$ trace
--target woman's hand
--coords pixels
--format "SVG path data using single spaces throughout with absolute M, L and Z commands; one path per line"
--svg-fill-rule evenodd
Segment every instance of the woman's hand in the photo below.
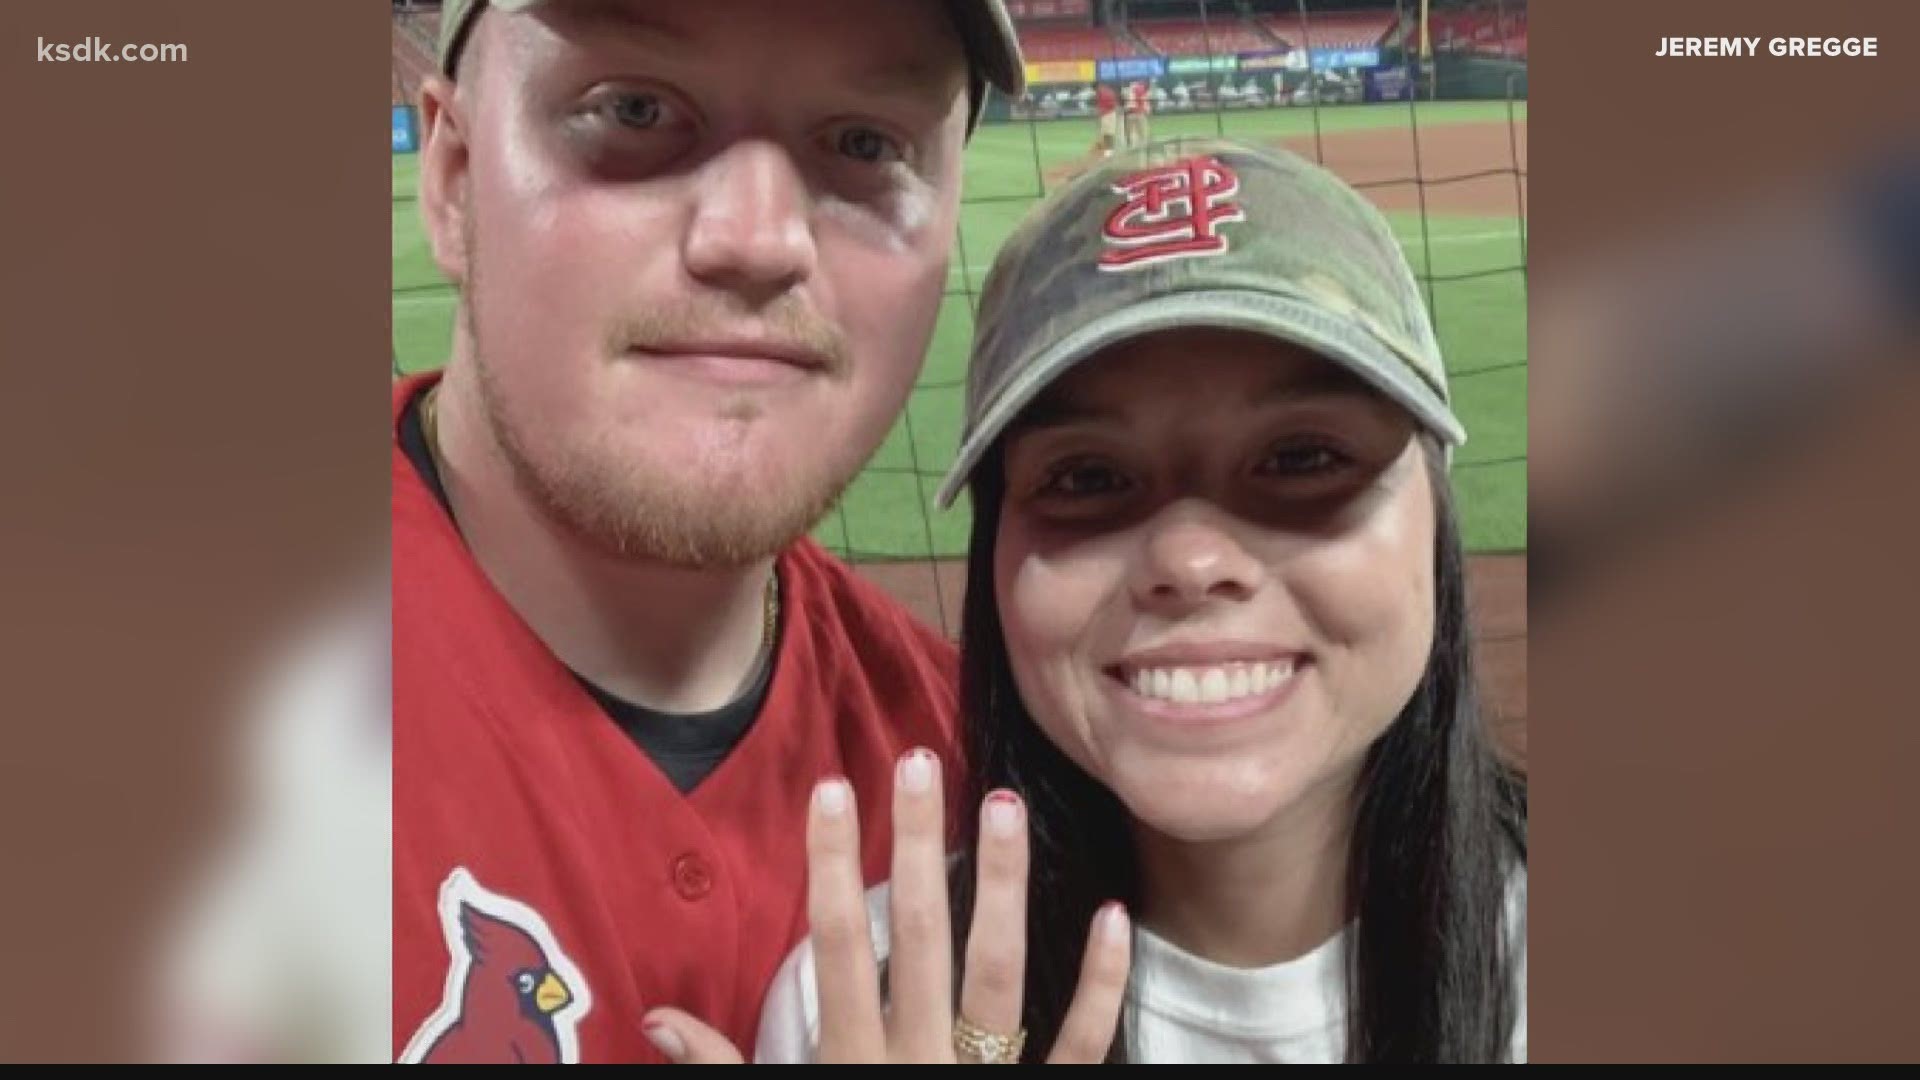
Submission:
M 808 820 L 809 913 L 820 1013 L 818 1060 L 825 1062 L 1010 1062 L 1019 1058 L 1026 947 L 1027 825 L 1024 805 L 1010 792 L 993 792 L 982 802 L 974 911 L 966 947 L 958 1013 L 953 1009 L 951 927 L 939 762 L 929 751 L 913 751 L 899 761 L 893 793 L 893 850 L 890 895 L 890 1000 L 883 1006 L 867 916 L 854 791 L 842 780 L 825 781 L 816 788 Z M 1056 1063 L 1096 1063 L 1104 1059 L 1116 1029 L 1128 972 L 1130 937 L 1126 913 L 1111 903 L 1094 918 L 1075 997 L 1047 1060 Z M 678 1010 L 660 1009 L 646 1019 L 647 1034 L 673 1060 L 689 1063 L 741 1062 L 742 1056 L 723 1036 Z

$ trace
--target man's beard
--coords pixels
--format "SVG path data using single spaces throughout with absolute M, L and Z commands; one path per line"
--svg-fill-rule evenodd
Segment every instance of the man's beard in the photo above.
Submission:
M 635 455 L 622 454 L 617 440 L 565 440 L 534 443 L 522 436 L 529 429 L 499 380 L 479 331 L 477 253 L 469 235 L 464 310 L 485 421 L 522 489 L 551 519 L 588 544 L 620 558 L 655 561 L 693 569 L 739 568 L 775 556 L 805 535 L 827 515 L 856 475 L 866 455 L 846 456 L 842 448 L 826 445 L 782 473 L 783 482 L 749 488 L 733 471 L 690 475 L 686 469 L 669 469 Z M 633 320 L 610 334 L 609 355 L 644 342 L 697 339 L 692 318 Z M 827 356 L 829 377 L 845 368 L 845 350 L 831 329 L 802 319 L 782 319 L 772 324 Z M 747 422 L 759 409 L 752 402 L 742 402 L 721 414 L 726 421 Z

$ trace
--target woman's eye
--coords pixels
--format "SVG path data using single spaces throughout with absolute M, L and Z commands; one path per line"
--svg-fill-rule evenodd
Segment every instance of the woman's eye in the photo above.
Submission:
M 1334 447 L 1324 444 L 1315 443 L 1276 447 L 1261 463 L 1259 470 L 1264 475 L 1297 476 L 1310 476 L 1337 470 L 1351 463 L 1351 458 Z
M 1088 497 L 1118 493 L 1128 489 L 1128 480 L 1118 470 L 1100 462 L 1071 462 L 1056 468 L 1049 473 L 1041 488 L 1041 494 L 1071 497 Z

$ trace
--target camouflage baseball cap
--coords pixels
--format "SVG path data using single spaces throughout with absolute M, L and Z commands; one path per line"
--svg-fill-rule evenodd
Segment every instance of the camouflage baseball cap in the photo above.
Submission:
M 1047 197 L 1028 215 L 1000 250 L 981 294 L 968 377 L 965 424 L 959 453 L 936 498 L 949 507 L 993 442 L 1037 395 L 1078 362 L 1125 340 L 1169 329 L 1196 327 L 1253 331 L 1307 348 L 1346 368 L 1408 411 L 1450 450 L 1467 438 L 1451 407 L 1442 356 L 1419 288 L 1388 222 L 1372 205 L 1330 172 L 1294 154 L 1217 139 L 1176 139 L 1117 154 Z
M 1025 68 L 1013 24 L 1003 0 L 945 0 L 965 46 L 972 71 L 970 80 L 971 124 L 977 124 L 985 100 L 984 87 L 990 85 L 1010 97 L 1018 97 L 1025 89 Z M 522 12 L 543 0 L 447 0 L 442 7 L 437 57 L 442 72 L 451 77 L 466 37 L 481 8 L 490 5 L 505 12 Z

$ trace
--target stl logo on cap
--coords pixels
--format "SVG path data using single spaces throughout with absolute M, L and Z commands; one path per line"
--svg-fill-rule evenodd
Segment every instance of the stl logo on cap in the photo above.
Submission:
M 1130 270 L 1170 259 L 1218 255 L 1228 251 L 1228 238 L 1215 228 L 1222 223 L 1244 220 L 1244 210 L 1230 199 L 1239 192 L 1239 178 L 1232 168 L 1211 155 L 1186 158 L 1170 164 L 1134 173 L 1113 184 L 1111 189 L 1125 199 L 1107 218 L 1102 232 L 1109 248 L 1099 259 L 1099 269 L 1109 271 Z

